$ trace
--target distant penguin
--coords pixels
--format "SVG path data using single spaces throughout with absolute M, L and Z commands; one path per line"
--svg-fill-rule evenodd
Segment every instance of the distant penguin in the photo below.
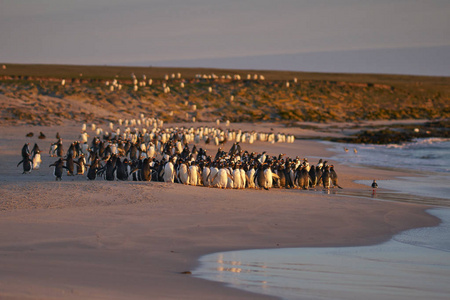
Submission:
M 39 134 L 38 139 L 44 139 L 47 137 L 43 134 L 45 133 L 40 132 L 40 136 Z
M 64 166 L 64 162 L 62 158 L 60 158 L 60 159 L 53 163 L 54 164 L 49 165 L 49 167 L 54 167 L 54 173 L 55 179 L 56 181 L 60 180 L 61 181 L 62 179 L 63 169 L 67 167 Z
M 34 136 L 34 133 L 32 132 L 30 132 L 26 134 L 26 137 L 30 137 L 30 138 Z
M 377 189 L 378 188 L 378 184 L 377 184 L 376 180 L 373 180 L 371 187 L 374 189 Z
M 30 173 L 31 173 L 32 167 L 33 169 L 32 161 L 29 156 L 28 154 L 27 156 L 23 157 L 23 158 L 17 165 L 18 168 L 20 164 L 23 164 L 23 174 Z
M 334 169 L 334 167 L 332 164 L 330 167 L 330 175 L 333 186 L 338 187 L 340 189 L 342 189 L 342 187 L 338 185 L 338 177 Z

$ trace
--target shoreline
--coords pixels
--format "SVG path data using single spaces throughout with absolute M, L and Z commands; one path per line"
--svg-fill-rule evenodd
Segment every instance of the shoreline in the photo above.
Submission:
M 445 282 L 446 276 L 450 275 L 450 264 L 442 263 L 448 260 L 449 245 L 446 235 L 450 222 L 450 208 L 430 208 L 426 212 L 442 220 L 439 225 L 434 227 L 423 227 L 400 232 L 387 241 L 376 245 L 341 247 L 312 247 L 242 250 L 227 252 L 211 253 L 200 258 L 201 264 L 193 274 L 199 278 L 216 281 L 243 290 L 286 299 L 299 299 L 299 295 L 306 299 L 312 298 L 335 299 L 411 299 L 420 295 L 420 298 L 445 299 L 449 289 Z
M 148 298 L 183 299 L 248 299 L 252 294 L 230 288 L 218 283 L 208 282 L 181 273 L 195 269 L 201 256 L 215 252 L 256 248 L 301 247 L 367 245 L 379 243 L 406 229 L 437 225 L 439 221 L 425 212 L 429 206 L 379 201 L 296 190 L 226 190 L 151 182 L 108 182 L 100 179 L 93 182 L 64 176 L 62 182 L 54 182 L 48 163 L 54 160 L 47 157 L 39 170 L 29 176 L 20 174 L 15 158 L 20 156 L 20 149 L 30 126 L 0 127 L 5 143 L 2 143 L 0 185 L 9 204 L 3 200 L 1 214 L 0 227 L 9 229 L 0 231 L 0 262 L 4 267 L 0 274 L 6 279 L 0 283 L 0 293 L 8 299 L 66 298 L 74 299 L 107 297 L 111 299 L 144 299 Z M 346 189 L 366 190 L 365 186 L 352 182 L 380 176 L 391 178 L 406 173 L 365 168 L 357 169 L 346 165 L 336 164 L 341 184 Z M 331 153 L 322 147 L 318 141 L 301 141 L 294 144 L 253 144 L 251 150 L 260 152 L 264 148 L 274 153 L 301 154 L 307 157 L 325 157 Z M 49 127 L 46 143 L 50 143 L 56 131 L 71 131 L 74 137 L 77 129 L 66 127 Z M 45 155 L 48 148 L 40 147 Z

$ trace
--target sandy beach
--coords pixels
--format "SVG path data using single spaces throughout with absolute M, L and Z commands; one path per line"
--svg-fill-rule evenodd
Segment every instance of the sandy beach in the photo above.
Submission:
M 389 240 L 391 236 L 406 229 L 437 225 L 440 220 L 424 212 L 427 206 L 410 203 L 399 203 L 369 198 L 372 190 L 354 180 L 390 179 L 407 173 L 371 168 L 354 168 L 334 162 L 343 192 L 324 193 L 321 189 L 305 191 L 296 189 L 246 190 L 219 189 L 158 182 L 111 182 L 100 179 L 88 182 L 84 176 L 63 177 L 62 181 L 56 183 L 49 165 L 55 161 L 47 152 L 58 131 L 62 137 L 67 150 L 69 142 L 78 139 L 81 124 L 68 123 L 62 126 L 0 126 L 0 299 L 246 299 L 267 297 L 229 288 L 221 284 L 196 278 L 186 273 L 196 268 L 200 256 L 215 252 L 241 249 L 370 245 Z M 277 155 L 282 152 L 291 157 L 306 157 L 313 163 L 333 155 L 318 141 L 297 139 L 293 144 L 278 143 L 272 144 L 259 142 L 241 145 L 246 150 Z M 21 159 L 20 150 L 27 141 L 32 146 L 36 141 L 43 152 L 43 162 L 40 169 L 25 175 L 17 164 Z M 314 132 L 297 128 L 282 128 L 272 124 L 231 124 L 232 127 L 245 130 L 280 131 L 302 137 L 314 137 Z M 212 155 L 218 150 L 216 146 L 200 144 Z M 47 137 L 44 141 L 36 138 L 41 130 Z M 368 197 L 346 196 L 345 192 L 364 195 Z M 26 138 L 27 132 L 34 132 L 34 138 Z M 223 147 L 227 150 L 232 146 L 229 142 Z

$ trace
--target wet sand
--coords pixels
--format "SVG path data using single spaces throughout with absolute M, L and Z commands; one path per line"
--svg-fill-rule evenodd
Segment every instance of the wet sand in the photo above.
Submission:
M 201 255 L 222 251 L 247 249 L 370 245 L 389 240 L 396 233 L 411 228 L 437 225 L 440 220 L 425 213 L 426 205 L 378 201 L 365 197 L 328 194 L 321 191 L 285 190 L 225 190 L 152 182 L 108 182 L 101 179 L 87 181 L 85 177 L 63 177 L 62 182 L 55 182 L 49 165 L 57 159 L 48 157 L 47 152 L 58 130 L 66 143 L 78 138 L 80 124 L 67 124 L 62 127 L 34 127 L 28 126 L 0 127 L 0 215 L 0 299 L 244 299 L 265 297 L 230 288 L 220 284 L 196 278 L 182 272 L 195 270 Z M 273 156 L 283 152 L 288 156 L 308 157 L 311 163 L 316 163 L 319 159 L 333 156 L 318 141 L 298 140 L 293 144 L 270 144 L 258 142 L 252 145 L 241 144 L 245 150 L 260 152 L 266 151 Z M 372 193 L 366 186 L 355 183 L 354 180 L 390 179 L 405 173 L 367 168 L 355 168 L 335 163 L 341 184 L 347 192 Z M 25 176 L 16 166 L 20 159 L 20 150 L 25 142 L 38 143 L 44 153 L 41 168 Z M 280 129 L 273 125 L 231 124 L 244 129 L 255 126 L 263 131 Z M 36 135 L 41 131 L 48 135 L 46 140 L 28 139 L 24 136 L 32 130 Z M 290 128 L 284 132 L 291 131 L 298 136 L 307 133 L 297 128 Z M 214 154 L 218 149 L 209 144 L 207 153 Z M 225 145 L 226 151 L 231 147 L 230 143 Z
M 310 248 L 291 248 L 236 251 L 206 255 L 200 259 L 202 265 L 192 274 L 201 278 L 218 281 L 236 288 L 279 297 L 286 300 L 307 299 L 385 299 L 398 300 L 421 299 L 448 299 L 450 288 L 447 283 L 450 275 L 450 241 L 447 236 L 450 226 L 450 209 L 436 208 L 427 211 L 443 220 L 439 226 L 414 229 L 400 233 L 387 242 L 371 246 Z

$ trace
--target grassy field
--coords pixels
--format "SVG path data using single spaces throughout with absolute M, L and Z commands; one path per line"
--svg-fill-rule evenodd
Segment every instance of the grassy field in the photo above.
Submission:
M 232 70 L 184 68 L 129 67 L 97 66 L 5 64 L 6 68 L 0 68 L 1 124 L 25 123 L 46 125 L 53 124 L 69 119 L 86 122 L 100 119 L 106 121 L 122 118 L 132 118 L 142 113 L 169 121 L 189 121 L 194 118 L 199 121 L 229 120 L 234 122 L 251 121 L 268 121 L 292 124 L 299 121 L 316 122 L 355 122 L 367 120 L 440 119 L 450 118 L 450 77 L 440 77 L 362 74 L 333 74 L 278 71 Z M 142 81 L 146 75 L 146 86 L 138 86 L 136 91 L 130 74 L 135 74 L 137 81 Z M 199 79 L 198 74 L 214 75 L 215 79 Z M 233 80 L 237 73 L 242 80 Z M 117 81 L 116 87 L 111 88 L 113 81 Z M 61 79 L 66 79 L 66 84 L 62 86 Z M 152 85 L 147 84 L 149 79 L 153 80 Z M 255 73 L 259 79 L 254 80 Z M 179 72 L 182 78 L 176 77 Z

